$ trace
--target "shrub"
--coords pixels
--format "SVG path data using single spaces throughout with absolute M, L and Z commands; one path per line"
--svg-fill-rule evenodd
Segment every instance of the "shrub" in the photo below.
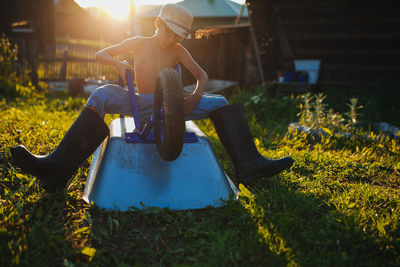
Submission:
M 326 129 L 331 132 L 354 132 L 360 115 L 358 112 L 359 109 L 363 108 L 363 106 L 357 106 L 358 100 L 357 98 L 351 98 L 347 105 L 350 110 L 343 115 L 337 112 L 332 109 L 328 109 L 328 105 L 323 102 L 327 96 L 322 93 L 315 95 L 308 93 L 300 96 L 302 101 L 299 105 L 300 112 L 296 115 L 299 117 L 299 124 L 310 127 L 314 130 L 321 129 L 321 128 Z
M 36 93 L 36 88 L 32 84 L 29 78 L 29 76 L 24 73 L 21 63 L 18 59 L 18 47 L 16 44 L 12 44 L 6 36 L 3 33 L 0 38 L 0 94 L 14 97 L 16 96 L 29 97 Z
M 17 45 L 10 43 L 10 42 L 7 37 L 6 37 L 3 33 L 0 38 L 0 76 L 11 78 L 13 78 L 17 76 L 17 74 L 19 66 L 18 59 L 18 49 Z

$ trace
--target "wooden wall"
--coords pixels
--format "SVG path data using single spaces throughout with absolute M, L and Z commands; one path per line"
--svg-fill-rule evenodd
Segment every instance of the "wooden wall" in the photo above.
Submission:
M 383 0 L 379 1 L 365 0 L 344 1 L 340 0 L 305 0 L 301 1 L 293 0 L 247 0 L 248 7 L 256 34 L 265 75 L 269 79 L 274 78 L 276 69 L 292 70 L 294 59 L 321 59 L 321 64 L 319 84 L 323 87 L 329 86 L 362 87 L 382 88 L 399 85 L 400 67 L 398 63 L 400 59 L 400 2 L 396 0 Z
M 213 35 L 199 39 L 184 40 L 182 44 L 186 47 L 193 57 L 207 73 L 210 79 L 218 79 L 236 81 L 240 84 L 242 84 L 244 80 L 244 69 L 245 57 L 244 53 L 245 47 L 249 45 L 249 27 L 233 27 L 226 27 L 226 32 Z M 189 84 L 195 82 L 195 80 L 184 68 L 183 73 L 183 84 Z

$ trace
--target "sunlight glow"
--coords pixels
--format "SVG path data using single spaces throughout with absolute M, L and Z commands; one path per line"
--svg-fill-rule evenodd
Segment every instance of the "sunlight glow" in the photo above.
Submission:
M 129 14 L 129 0 L 115 0 L 111 1 L 102 1 L 104 2 L 102 6 L 107 13 L 114 19 L 121 20 L 127 19 Z
M 114 19 L 119 20 L 125 20 L 128 18 L 129 12 L 129 7 L 130 1 L 128 0 L 76 0 L 74 1 L 79 5 L 84 8 L 91 7 L 95 7 L 103 9 L 106 13 Z
M 78 5 L 84 8 L 91 7 L 97 7 L 101 8 L 109 15 L 114 19 L 119 20 L 125 20 L 128 18 L 129 14 L 130 0 L 74 0 Z M 177 3 L 183 0 L 133 0 L 134 5 L 138 6 L 143 5 L 161 5 L 169 3 Z M 231 0 L 241 4 L 246 0 Z
M 130 0 L 74 0 L 78 5 L 84 8 L 91 7 L 96 7 L 101 8 L 109 15 L 114 19 L 119 20 L 125 20 L 129 17 Z M 141 5 L 162 5 L 168 3 L 176 3 L 182 0 L 133 0 L 134 5 L 138 6 Z

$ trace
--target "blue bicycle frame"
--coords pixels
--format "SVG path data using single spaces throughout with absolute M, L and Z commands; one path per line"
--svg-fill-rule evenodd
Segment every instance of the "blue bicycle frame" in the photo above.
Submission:
M 126 70 L 126 80 L 128 87 L 131 108 L 133 115 L 134 120 L 135 128 L 133 132 L 126 132 L 125 137 L 125 143 L 155 143 L 155 136 L 151 129 L 156 119 L 163 121 L 164 116 L 163 107 L 155 109 L 149 120 L 145 124 L 142 130 L 141 129 L 139 114 L 137 107 L 135 95 L 135 89 L 133 85 L 133 81 L 132 76 L 130 70 Z M 196 134 L 189 132 L 185 132 L 184 143 L 196 143 L 198 140 Z M 175 67 L 180 77 L 181 75 L 181 68 L 179 64 Z M 120 77 L 119 83 L 122 88 L 123 86 L 123 81 Z

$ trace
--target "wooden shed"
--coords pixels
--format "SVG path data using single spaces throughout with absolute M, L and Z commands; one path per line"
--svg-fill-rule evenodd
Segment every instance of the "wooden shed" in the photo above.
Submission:
M 195 38 L 182 41 L 182 43 L 188 50 L 196 61 L 201 65 L 211 79 L 218 79 L 234 81 L 241 85 L 249 85 L 253 79 L 252 74 L 252 57 L 250 40 L 249 35 L 249 24 L 240 24 L 236 25 L 228 25 L 214 26 L 203 30 L 210 33 L 203 34 L 199 40 Z M 194 78 L 186 71 L 183 71 L 183 83 L 189 83 L 194 82 Z
M 275 78 L 275 70 L 293 70 L 293 60 L 316 59 L 321 61 L 319 84 L 321 88 L 331 87 L 372 88 L 384 88 L 390 86 L 397 86 L 399 82 L 400 68 L 399 62 L 400 58 L 400 2 L 395 0 L 384 0 L 380 1 L 364 0 L 347 1 L 335 0 L 322 1 L 316 0 L 299 1 L 293 0 L 247 0 L 252 23 L 255 30 L 265 78 L 270 80 Z
M 35 48 L 34 54 L 38 53 L 45 52 L 47 45 L 53 45 L 55 41 L 54 28 L 54 23 L 53 0 L 4 0 L 0 2 L 0 31 L 5 34 L 11 39 L 19 45 L 20 52 L 24 54 L 28 54 L 28 48 Z
M 19 57 L 26 60 L 29 64 L 31 69 L 31 79 L 35 85 L 38 81 L 37 72 L 36 72 L 38 65 L 38 55 L 45 53 L 54 46 L 55 42 L 54 27 L 54 23 L 53 0 L 4 0 L 0 2 L 0 31 L 8 36 L 12 42 L 17 44 L 18 46 Z

